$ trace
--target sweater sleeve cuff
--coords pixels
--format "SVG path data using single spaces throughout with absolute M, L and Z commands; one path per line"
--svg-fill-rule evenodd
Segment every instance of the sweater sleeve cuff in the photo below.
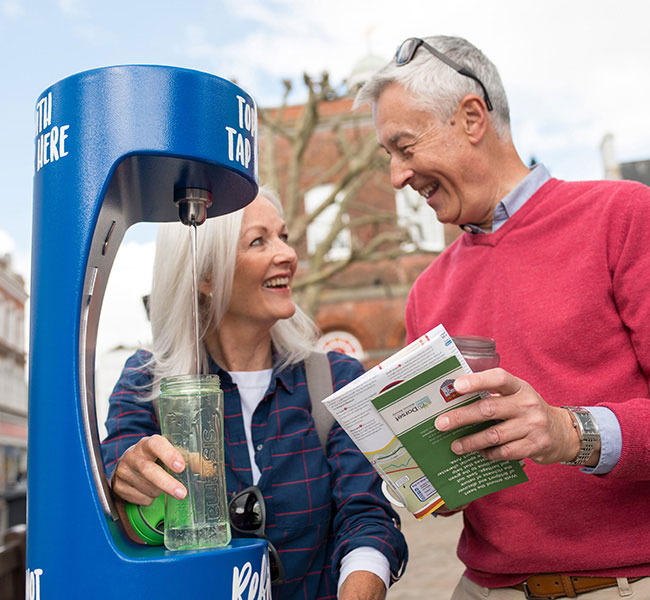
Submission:
M 339 591 L 344 581 L 352 572 L 361 570 L 371 572 L 381 578 L 388 590 L 390 582 L 390 567 L 388 559 L 378 550 L 367 546 L 362 546 L 354 549 L 342 557 L 339 571 L 338 590 Z

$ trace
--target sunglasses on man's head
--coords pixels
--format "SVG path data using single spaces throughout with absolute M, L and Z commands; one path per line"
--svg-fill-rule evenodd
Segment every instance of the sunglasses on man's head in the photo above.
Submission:
M 403 66 L 409 63 L 414 57 L 418 49 L 422 46 L 427 49 L 430 53 L 462 75 L 472 79 L 478 83 L 483 92 L 483 97 L 488 111 L 492 111 L 493 107 L 488 94 L 487 90 L 481 80 L 470 70 L 460 65 L 444 54 L 440 52 L 420 38 L 407 38 L 398 48 L 395 55 L 395 62 L 397 66 Z
M 272 585 L 283 583 L 285 579 L 285 572 L 277 550 L 264 533 L 266 522 L 266 512 L 264 499 L 260 489 L 256 486 L 250 486 L 234 496 L 229 503 L 229 513 L 231 526 L 240 533 L 262 539 L 267 541 L 269 552 L 269 561 L 271 580 Z

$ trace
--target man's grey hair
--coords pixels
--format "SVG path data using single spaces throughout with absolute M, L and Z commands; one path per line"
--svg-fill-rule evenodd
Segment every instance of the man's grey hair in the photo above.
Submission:
M 441 120 L 447 120 L 455 113 L 462 98 L 471 93 L 483 98 L 483 92 L 479 84 L 469 77 L 460 74 L 432 54 L 421 45 L 410 63 L 398 67 L 393 60 L 373 75 L 361 88 L 356 96 L 355 107 L 366 104 L 374 104 L 389 84 L 397 83 L 412 93 L 417 103 Z M 462 66 L 468 68 L 484 83 L 494 110 L 488 113 L 497 135 L 503 139 L 510 139 L 510 121 L 508 101 L 500 76 L 494 64 L 478 49 L 463 38 L 447 36 L 434 36 L 421 39 Z

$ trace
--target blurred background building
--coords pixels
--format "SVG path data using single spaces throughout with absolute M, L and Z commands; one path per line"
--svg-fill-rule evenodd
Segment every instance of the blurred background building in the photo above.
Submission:
M 641 160 L 619 163 L 616 157 L 614 136 L 611 134 L 606 134 L 601 143 L 601 153 L 603 161 L 605 179 L 623 179 L 641 182 L 647 186 L 650 186 L 650 159 Z
M 25 304 L 28 297 L 22 277 L 12 270 L 10 256 L 6 255 L 0 258 L 0 535 L 8 527 L 25 521 L 25 494 L 27 459 L 27 398 L 25 332 Z

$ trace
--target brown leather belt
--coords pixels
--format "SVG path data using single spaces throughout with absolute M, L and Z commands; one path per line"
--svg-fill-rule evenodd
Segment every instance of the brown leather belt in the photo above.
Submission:
M 523 592 L 528 599 L 551 600 L 564 597 L 576 597 L 580 594 L 601 589 L 617 586 L 617 579 L 612 577 L 587 577 L 571 576 L 563 574 L 542 574 L 531 576 L 520 584 L 511 587 Z M 626 578 L 630 584 L 644 577 Z

